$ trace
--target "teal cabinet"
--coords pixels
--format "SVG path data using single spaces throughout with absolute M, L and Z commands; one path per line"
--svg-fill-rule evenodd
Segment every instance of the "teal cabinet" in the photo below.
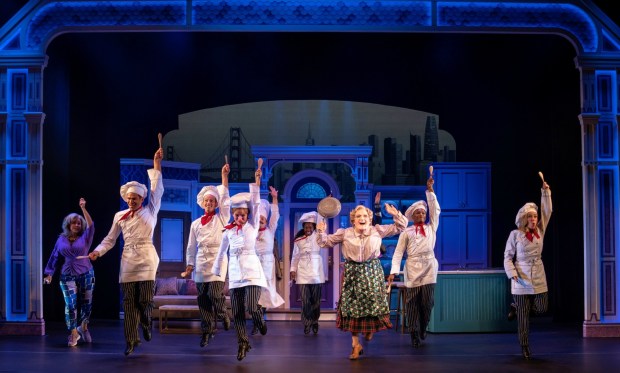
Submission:
M 432 312 L 428 331 L 438 333 L 485 332 L 508 332 L 516 331 L 517 327 L 516 321 L 508 321 L 507 316 L 512 298 L 510 291 L 510 283 L 503 270 L 485 270 L 481 271 L 440 271 L 435 289 L 435 305 Z

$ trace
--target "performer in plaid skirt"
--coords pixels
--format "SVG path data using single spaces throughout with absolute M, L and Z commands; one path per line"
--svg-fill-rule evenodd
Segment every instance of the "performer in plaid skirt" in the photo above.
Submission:
M 337 244 L 341 244 L 341 249 L 345 260 L 344 269 L 344 276 L 341 294 L 338 305 L 337 320 L 337 327 L 342 330 L 351 332 L 352 338 L 352 352 L 348 358 L 355 361 L 364 351 L 359 339 L 359 333 L 363 333 L 365 341 L 370 341 L 374 333 L 391 327 L 389 316 L 389 307 L 385 290 L 385 282 L 383 270 L 379 260 L 382 238 L 395 235 L 401 233 L 407 227 L 407 218 L 394 206 L 386 204 L 386 211 L 393 216 L 394 224 L 372 226 L 372 211 L 360 204 L 350 212 L 350 220 L 352 227 L 339 229 L 333 234 L 329 235 L 325 233 L 326 224 L 322 221 L 317 224 L 317 241 L 321 247 L 332 247 Z

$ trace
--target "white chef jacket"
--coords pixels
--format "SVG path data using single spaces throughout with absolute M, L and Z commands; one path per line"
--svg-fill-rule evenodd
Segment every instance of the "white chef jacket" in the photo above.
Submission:
M 258 232 L 256 247 L 256 251 L 264 273 L 268 287 L 262 289 L 261 295 L 258 303 L 265 308 L 275 308 L 285 303 L 283 299 L 277 292 L 275 270 L 275 264 L 274 249 L 274 237 L 279 217 L 279 206 L 272 204 L 270 206 L 271 214 L 267 225 L 264 230 Z
M 539 220 L 537 227 L 540 239 L 534 236 L 531 242 L 528 240 L 524 231 L 516 229 L 511 232 L 507 241 L 504 256 L 504 266 L 507 277 L 511 279 L 516 275 L 519 281 L 511 281 L 511 292 L 516 295 L 535 294 L 543 293 L 548 291 L 544 266 L 542 261 L 543 241 L 546 230 L 552 212 L 551 189 L 541 189 L 541 204 Z
M 433 284 L 437 282 L 438 262 L 434 254 L 434 249 L 436 241 L 436 234 L 439 223 L 439 217 L 441 210 L 435 193 L 427 190 L 426 197 L 428 208 L 429 223 L 423 225 L 424 231 L 424 235 L 413 225 L 408 227 L 400 236 L 392 258 L 391 274 L 398 274 L 400 270 L 401 260 L 406 249 L 407 255 L 404 271 L 404 282 L 406 287 L 411 288 L 429 284 Z
M 290 272 L 296 272 L 295 282 L 298 284 L 320 284 L 325 282 L 325 273 L 323 265 L 323 259 L 320 252 L 321 248 L 317 242 L 316 238 L 317 234 L 314 232 L 309 236 L 302 236 L 295 240 L 294 247 L 292 255 Z
M 95 249 L 101 257 L 114 246 L 119 235 L 123 234 L 124 245 L 121 260 L 119 278 L 119 282 L 154 281 L 156 276 L 159 261 L 159 257 L 152 241 L 154 229 L 157 223 L 157 215 L 159 211 L 164 190 L 161 171 L 149 168 L 148 173 L 151 192 L 147 204 L 134 213 L 133 217 L 129 216 L 121 221 L 121 218 L 131 210 L 126 209 L 116 213 L 109 233 Z
M 250 218 L 241 228 L 233 223 L 228 225 L 226 230 L 223 234 L 222 240 L 213 267 L 213 274 L 220 276 L 224 262 L 225 255 L 229 254 L 228 266 L 229 288 L 231 289 L 254 285 L 260 286 L 266 289 L 267 283 L 263 270 L 255 250 L 257 238 L 260 217 L 258 212 L 260 203 L 259 187 L 255 184 L 250 184 L 250 191 L 251 201 Z
M 218 200 L 218 210 L 208 223 L 202 225 L 202 217 L 195 220 L 191 224 L 186 254 L 186 264 L 194 267 L 194 280 L 200 283 L 204 282 L 219 281 L 224 282 L 227 274 L 228 258 L 224 256 L 220 275 L 217 276 L 212 273 L 212 268 L 222 240 L 223 232 L 224 228 L 228 223 L 230 219 L 230 198 L 228 189 L 222 185 L 218 185 L 217 190 L 219 195 Z

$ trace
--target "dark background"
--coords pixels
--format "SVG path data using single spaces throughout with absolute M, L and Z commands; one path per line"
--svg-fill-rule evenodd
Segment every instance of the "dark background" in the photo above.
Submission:
M 492 162 L 492 231 L 491 266 L 502 267 L 505 242 L 518 209 L 527 201 L 540 202 L 540 182 L 536 172 L 542 171 L 553 191 L 554 212 L 546 238 L 543 256 L 550 289 L 550 312 L 557 321 L 579 322 L 583 320 L 583 232 L 580 125 L 579 120 L 579 73 L 573 62 L 576 52 L 565 38 L 549 35 L 512 35 L 360 33 L 142 33 L 94 34 L 65 34 L 55 39 L 46 50 L 50 60 L 44 72 L 44 122 L 43 260 L 47 262 L 65 215 L 79 211 L 78 200 L 83 196 L 96 225 L 94 248 L 108 232 L 114 213 L 119 210 L 119 158 L 151 158 L 157 147 L 156 133 L 176 129 L 179 114 L 211 107 L 257 101 L 311 99 L 360 101 L 408 108 L 439 114 L 439 127 L 455 136 L 458 162 Z M 93 318 L 117 318 L 119 309 L 118 268 L 118 247 L 95 263 L 97 281 Z M 58 286 L 45 287 L 45 319 L 63 320 L 63 302 Z M 14 10 L 1 1 L 0 15 Z

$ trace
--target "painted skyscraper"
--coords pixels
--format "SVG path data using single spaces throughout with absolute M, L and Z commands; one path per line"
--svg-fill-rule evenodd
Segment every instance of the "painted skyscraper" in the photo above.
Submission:
M 426 161 L 437 162 L 438 160 L 439 147 L 438 132 L 437 120 L 436 116 L 427 116 L 425 129 L 424 140 L 424 160 Z

